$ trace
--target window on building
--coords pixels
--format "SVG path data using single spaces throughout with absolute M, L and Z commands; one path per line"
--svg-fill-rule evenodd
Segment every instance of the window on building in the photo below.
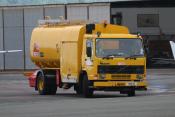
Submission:
M 159 14 L 138 14 L 137 17 L 137 26 L 140 27 L 159 27 Z
M 112 22 L 111 20 L 112 24 L 122 25 L 122 13 L 120 12 L 115 13 L 117 14 L 112 15 Z

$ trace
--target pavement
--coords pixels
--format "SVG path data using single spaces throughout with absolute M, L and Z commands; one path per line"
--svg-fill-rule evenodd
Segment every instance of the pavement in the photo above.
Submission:
M 21 73 L 11 74 L 13 73 L 4 74 L 0 74 L 0 117 L 12 117 L 10 116 L 17 117 L 129 117 L 175 117 L 175 69 L 148 69 L 147 76 L 149 84 L 148 91 L 140 91 L 136 92 L 136 97 L 127 97 L 126 95 L 122 95 L 117 92 L 105 92 L 101 91 L 95 92 L 95 96 L 93 98 L 87 99 L 76 95 L 73 89 L 68 90 L 58 89 L 57 94 L 53 96 L 43 96 L 39 95 L 34 89 L 29 87 L 27 79 Z

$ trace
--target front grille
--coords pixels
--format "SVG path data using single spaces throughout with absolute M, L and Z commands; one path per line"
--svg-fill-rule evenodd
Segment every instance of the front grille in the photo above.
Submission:
M 112 73 L 111 78 L 116 79 L 130 79 L 131 77 L 131 75 L 123 75 L 117 74 L 113 74 Z
M 115 65 L 99 65 L 98 68 L 98 73 L 101 74 L 143 74 L 144 72 L 144 66 L 134 66 L 120 65 L 121 66 Z

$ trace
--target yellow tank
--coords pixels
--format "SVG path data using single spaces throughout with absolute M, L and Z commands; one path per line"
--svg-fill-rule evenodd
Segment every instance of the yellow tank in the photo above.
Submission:
M 69 41 L 75 42 L 79 45 L 77 46 L 79 53 L 79 59 L 80 61 L 82 48 L 83 39 L 86 33 L 87 25 L 64 25 L 50 26 L 46 25 L 48 26 L 41 26 L 34 29 L 32 33 L 30 45 L 30 53 L 31 59 L 38 67 L 43 68 L 60 68 L 61 50 L 61 44 Z M 108 24 L 95 24 L 95 29 L 91 32 L 94 34 L 98 33 L 96 32 L 105 33 L 109 33 L 107 34 L 114 33 L 121 33 L 126 34 L 124 33 L 129 33 L 128 28 L 124 27 L 125 26 L 120 26 Z M 73 51 L 75 50 L 71 50 L 69 51 Z M 69 49 L 69 47 L 66 48 Z

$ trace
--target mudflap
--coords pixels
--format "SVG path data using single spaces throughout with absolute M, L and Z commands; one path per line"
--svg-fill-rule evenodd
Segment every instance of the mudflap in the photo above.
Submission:
M 37 75 L 39 71 L 40 70 L 38 70 L 34 71 L 25 73 L 23 74 L 28 77 L 29 85 L 31 87 L 36 87 L 36 81 Z

